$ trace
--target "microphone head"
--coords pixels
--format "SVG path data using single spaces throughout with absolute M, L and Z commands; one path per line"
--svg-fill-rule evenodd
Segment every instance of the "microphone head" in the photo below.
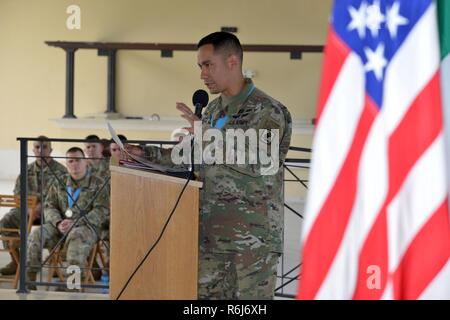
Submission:
M 200 89 L 194 92 L 192 99 L 193 104 L 196 108 L 197 107 L 203 108 L 208 105 L 209 99 L 208 93 L 204 90 Z

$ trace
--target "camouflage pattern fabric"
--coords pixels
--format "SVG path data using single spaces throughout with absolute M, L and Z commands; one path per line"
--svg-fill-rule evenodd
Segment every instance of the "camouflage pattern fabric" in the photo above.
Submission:
M 28 243 L 27 260 L 27 266 L 31 266 L 28 271 L 37 272 L 41 257 L 41 233 L 44 244 L 44 248 L 52 249 L 59 239 L 63 236 L 57 228 L 58 223 L 67 218 L 64 214 L 69 207 L 66 187 L 81 188 L 80 194 L 76 204 L 71 209 L 73 214 L 70 219 L 76 221 L 83 213 L 85 217 L 80 219 L 77 224 L 69 233 L 64 244 L 67 254 L 67 260 L 69 264 L 77 265 L 81 267 L 85 266 L 86 260 L 92 247 L 98 239 L 97 235 L 101 235 L 101 227 L 108 221 L 109 215 L 109 193 L 106 186 L 101 189 L 105 181 L 92 174 L 88 171 L 87 175 L 81 180 L 76 182 L 68 174 L 65 179 L 66 184 L 62 186 L 58 184 L 54 184 L 50 189 L 45 201 L 44 208 L 45 224 L 38 229 L 34 230 L 30 236 Z M 86 217 L 89 223 L 86 222 Z
M 224 299 L 231 300 L 242 299 L 246 300 L 251 299 L 268 300 L 273 298 L 276 281 L 276 274 L 279 257 L 279 253 L 266 252 L 259 250 L 248 250 L 237 254 L 209 253 L 204 253 L 200 255 L 199 260 L 198 299 Z
M 38 203 L 42 203 L 42 197 L 46 196 L 51 185 L 56 181 L 55 174 L 59 177 L 66 175 L 67 171 L 65 167 L 57 161 L 51 159 L 47 160 L 50 166 L 44 166 L 43 172 L 43 186 L 41 186 L 41 167 L 35 161 L 27 166 L 27 189 L 29 195 L 36 195 L 38 198 Z M 0 221 L 0 228 L 5 228 L 18 229 L 20 226 L 20 208 L 14 208 L 7 212 Z M 13 194 L 20 197 L 20 174 L 16 180 Z M 1 233 L 4 235 L 8 235 L 13 236 L 13 233 Z M 4 240 L 3 244 L 6 249 L 8 244 Z
M 67 172 L 66 168 L 60 163 L 52 159 L 48 160 L 49 166 L 44 166 L 43 173 L 44 179 L 43 192 L 41 192 L 41 169 L 37 162 L 35 161 L 27 166 L 27 179 L 28 195 L 37 195 L 40 202 L 42 201 L 42 194 L 47 195 L 48 190 L 55 180 L 54 173 L 59 177 L 66 174 Z M 14 191 L 14 195 L 20 195 L 20 174 L 16 180 Z
M 110 160 L 105 158 L 105 159 L 100 160 L 97 164 L 93 165 L 94 164 L 89 164 L 89 167 L 91 171 L 91 174 L 95 175 L 101 178 L 101 179 L 105 179 L 110 176 L 110 169 L 109 171 Z
M 84 268 L 86 265 L 89 254 L 91 250 L 97 241 L 96 233 L 89 227 L 85 225 L 82 226 L 74 227 L 69 233 L 67 237 L 62 250 L 65 254 L 65 259 L 69 265 L 75 265 Z M 41 235 L 44 248 L 51 250 L 58 242 L 63 235 L 51 224 L 45 224 L 32 232 L 28 241 L 27 258 L 27 262 L 28 272 L 35 273 L 39 272 L 42 254 L 41 245 Z M 83 268 L 81 270 L 81 276 L 83 280 L 86 275 Z
M 256 88 L 246 97 L 250 88 L 251 81 L 247 79 L 247 87 L 227 105 L 223 108 L 221 96 L 209 104 L 202 118 L 203 132 L 212 127 L 214 120 L 220 113 L 229 115 L 230 119 L 220 130 L 224 132 L 228 129 L 279 129 L 279 170 L 273 175 L 260 175 L 260 164 L 220 164 L 196 166 L 198 170 L 199 180 L 204 183 L 201 193 L 200 232 L 200 248 L 206 252 L 215 252 L 220 253 L 234 252 L 245 246 L 250 246 L 255 248 L 267 247 L 272 251 L 281 253 L 282 249 L 283 219 L 283 163 L 289 148 L 292 129 L 292 120 L 289 112 L 283 105 Z M 171 149 L 164 149 L 154 146 L 147 146 L 145 152 L 150 161 L 169 166 L 174 166 L 171 161 Z
M 206 252 L 233 252 L 241 250 L 245 247 L 257 248 L 266 247 L 271 251 L 282 253 L 283 217 L 283 165 L 290 143 L 292 121 L 289 113 L 284 106 L 261 91 L 255 88 L 249 96 L 245 98 L 251 88 L 249 80 L 246 88 L 232 101 L 224 107 L 220 97 L 210 103 L 203 116 L 203 124 L 204 130 L 213 126 L 213 119 L 217 118 L 217 114 L 221 112 L 229 116 L 230 120 L 221 128 L 222 133 L 229 129 L 241 129 L 245 131 L 249 129 L 279 129 L 279 170 L 273 175 L 260 175 L 261 164 L 254 164 L 232 165 L 228 164 L 216 165 L 205 165 L 201 167 L 200 178 L 204 183 L 201 196 L 202 209 L 200 223 L 200 246 Z
M 102 188 L 105 181 L 97 176 L 93 175 L 88 172 L 84 178 L 79 181 L 75 181 L 67 174 L 65 178 L 66 184 L 62 185 L 56 184 L 51 187 L 46 198 L 44 206 L 44 214 L 46 223 L 49 223 L 56 227 L 57 223 L 66 218 L 64 214 L 68 208 L 68 195 L 66 189 L 68 185 L 74 189 L 81 188 L 81 192 L 77 201 L 72 209 L 73 215 L 70 219 L 77 220 L 83 213 L 94 227 L 98 228 L 109 218 L 109 194 L 106 186 Z M 78 223 L 86 224 L 84 218 Z
M 111 176 L 110 169 L 111 159 L 106 158 L 101 160 L 98 164 L 94 165 L 89 164 L 89 169 L 92 175 L 96 176 L 103 180 L 107 181 L 107 183 L 105 187 L 107 190 L 108 194 L 110 194 L 111 190 L 110 180 Z M 109 215 L 101 227 L 102 239 L 109 239 Z

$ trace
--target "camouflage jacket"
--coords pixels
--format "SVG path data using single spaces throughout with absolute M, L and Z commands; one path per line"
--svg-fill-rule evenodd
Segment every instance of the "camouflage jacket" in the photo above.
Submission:
M 279 157 L 278 169 L 272 174 L 261 174 L 263 167 L 259 161 L 255 164 L 249 164 L 247 157 L 245 164 L 229 164 L 225 163 L 209 165 L 205 164 L 198 166 L 198 174 L 203 184 L 200 197 L 200 231 L 199 238 L 200 251 L 221 253 L 235 252 L 248 248 L 252 249 L 265 248 L 275 252 L 282 252 L 282 242 L 284 223 L 284 200 L 283 163 L 289 148 L 292 130 L 292 122 L 290 114 L 286 107 L 263 92 L 253 86 L 251 81 L 247 79 L 247 84 L 242 92 L 227 102 L 222 97 L 218 97 L 209 104 L 202 117 L 202 124 L 203 134 L 207 129 L 214 128 L 219 129 L 225 138 L 226 129 L 241 129 L 245 131 L 256 128 L 259 139 L 264 139 L 260 136 L 262 129 L 278 129 Z M 171 150 L 151 147 L 146 151 L 151 160 L 165 164 L 169 163 Z M 271 140 L 270 135 L 263 137 L 270 150 Z M 247 151 L 256 147 L 249 144 L 247 139 L 246 144 Z M 203 146 L 210 144 L 203 142 Z
M 109 168 L 109 159 L 105 158 L 105 159 L 100 160 L 98 164 L 95 165 L 89 164 L 89 168 L 90 168 L 92 174 L 95 175 L 99 176 L 100 178 L 105 179 L 110 175 Z
M 45 222 L 51 224 L 56 227 L 61 220 L 66 219 L 65 213 L 69 206 L 67 187 L 69 186 L 74 189 L 81 188 L 79 196 L 72 208 L 73 216 L 69 219 L 76 220 L 84 213 L 91 224 L 99 231 L 109 219 L 109 212 L 110 202 L 107 187 L 103 187 L 104 180 L 98 177 L 93 175 L 88 172 L 82 180 L 75 182 L 68 174 L 63 180 L 65 185 L 55 184 L 51 187 L 45 200 L 44 211 Z M 87 224 L 83 217 L 79 222 L 79 225 Z
M 33 162 L 27 166 L 27 186 L 29 195 L 38 195 L 38 201 L 41 202 L 42 200 L 42 193 L 44 198 L 47 194 L 50 187 L 56 180 L 54 173 L 59 178 L 66 175 L 67 171 L 65 167 L 60 163 L 50 158 L 49 162 L 49 166 L 44 166 L 43 173 L 43 187 L 41 184 L 41 168 L 36 161 Z M 20 196 L 20 174 L 16 180 L 14 191 L 14 195 Z M 42 186 L 43 188 L 43 192 L 41 192 Z

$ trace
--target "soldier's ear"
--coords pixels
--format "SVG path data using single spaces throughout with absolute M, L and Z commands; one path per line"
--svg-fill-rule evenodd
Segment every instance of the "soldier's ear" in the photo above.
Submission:
M 227 60 L 228 64 L 230 68 L 230 69 L 236 67 L 240 66 L 239 65 L 239 61 L 238 57 L 234 54 L 230 54 Z

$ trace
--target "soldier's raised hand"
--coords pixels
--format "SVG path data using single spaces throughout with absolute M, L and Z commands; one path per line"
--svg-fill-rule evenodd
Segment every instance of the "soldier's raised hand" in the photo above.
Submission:
M 181 102 L 177 102 L 176 104 L 176 108 L 180 111 L 182 112 L 181 117 L 185 119 L 189 122 L 190 126 L 191 127 L 185 127 L 184 129 L 188 130 L 192 135 L 194 132 L 194 122 L 197 121 L 201 121 L 190 108 L 183 103 Z

